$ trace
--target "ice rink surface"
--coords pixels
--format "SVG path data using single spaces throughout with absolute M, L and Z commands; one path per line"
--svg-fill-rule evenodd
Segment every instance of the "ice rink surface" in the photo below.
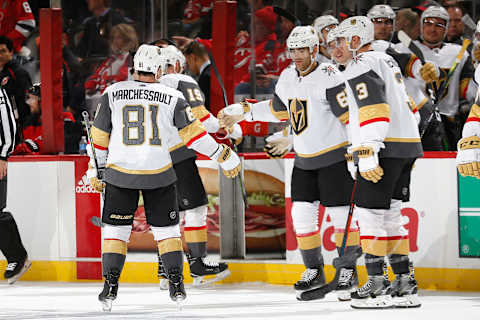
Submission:
M 160 291 L 158 286 L 151 284 L 120 284 L 118 298 L 114 302 L 111 313 L 102 312 L 97 297 L 103 285 L 98 283 L 20 282 L 10 286 L 4 282 L 0 283 L 0 319 L 137 319 L 297 319 L 301 320 L 308 319 L 327 320 L 331 319 L 366 320 L 382 319 L 389 320 L 412 320 L 416 319 L 435 320 L 461 320 L 480 319 L 480 293 L 443 292 L 439 291 L 421 291 L 420 296 L 423 304 L 421 308 L 413 309 L 367 310 L 353 310 L 348 302 L 338 302 L 335 295 L 329 295 L 323 300 L 304 302 L 296 301 L 293 289 L 289 286 L 276 286 L 257 283 L 233 285 L 213 285 L 208 288 L 198 289 L 187 285 L 187 299 L 184 304 L 182 311 L 178 311 L 176 305 L 170 299 L 167 291 Z

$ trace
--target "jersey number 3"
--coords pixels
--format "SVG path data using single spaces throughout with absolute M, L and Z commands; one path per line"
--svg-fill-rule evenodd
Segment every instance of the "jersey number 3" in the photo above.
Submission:
M 123 108 L 123 143 L 127 145 L 140 145 L 144 143 L 145 139 L 145 128 L 144 124 L 145 120 L 145 108 L 141 105 L 128 105 Z M 152 136 L 149 140 L 149 145 L 161 145 L 161 140 L 159 134 L 159 129 L 157 121 L 158 115 L 158 105 L 149 105 L 150 116 L 152 131 Z

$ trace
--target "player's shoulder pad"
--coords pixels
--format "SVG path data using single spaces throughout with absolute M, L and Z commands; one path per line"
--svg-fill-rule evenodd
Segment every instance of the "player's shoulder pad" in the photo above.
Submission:
M 376 40 L 371 43 L 371 46 L 374 51 L 385 52 L 387 49 L 391 44 L 390 42 L 383 40 Z

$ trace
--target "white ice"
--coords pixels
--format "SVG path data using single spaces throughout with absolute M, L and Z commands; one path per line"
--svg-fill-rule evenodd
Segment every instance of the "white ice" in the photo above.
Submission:
M 113 304 L 112 312 L 108 313 L 102 312 L 97 297 L 103 286 L 100 282 L 76 283 L 42 282 L 24 282 L 20 281 L 13 285 L 9 285 L 4 282 L 0 283 L 0 319 L 133 319 L 274 319 L 361 320 L 365 319 L 406 320 L 422 319 L 429 320 L 461 320 L 480 319 L 480 293 L 473 293 L 421 291 L 420 295 L 423 305 L 419 309 L 365 310 L 353 310 L 348 302 L 337 302 L 335 295 L 329 295 L 323 300 L 304 302 L 296 301 L 292 287 L 270 285 L 257 283 L 233 285 L 214 285 L 204 289 L 192 288 L 187 284 L 187 297 L 182 311 L 178 311 L 176 305 L 169 299 L 167 291 L 160 291 L 158 285 L 148 284 L 120 284 L 118 297 Z

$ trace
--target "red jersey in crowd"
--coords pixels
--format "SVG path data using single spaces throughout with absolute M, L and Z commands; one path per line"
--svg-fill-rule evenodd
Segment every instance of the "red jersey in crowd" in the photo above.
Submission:
M 117 55 L 108 57 L 97 69 L 94 74 L 90 76 L 84 84 L 87 94 L 92 94 L 96 92 L 102 94 L 106 87 L 114 83 L 122 81 L 127 80 L 128 76 L 129 60 L 129 52 Z
M 212 0 L 189 0 L 185 6 L 184 9 L 184 18 L 188 20 L 195 20 L 207 14 L 213 7 L 214 1 Z
M 17 52 L 21 49 L 23 41 L 27 38 L 34 29 L 36 25 L 32 11 L 27 0 L 0 0 L 0 36 L 6 36 L 12 40 L 15 52 Z

